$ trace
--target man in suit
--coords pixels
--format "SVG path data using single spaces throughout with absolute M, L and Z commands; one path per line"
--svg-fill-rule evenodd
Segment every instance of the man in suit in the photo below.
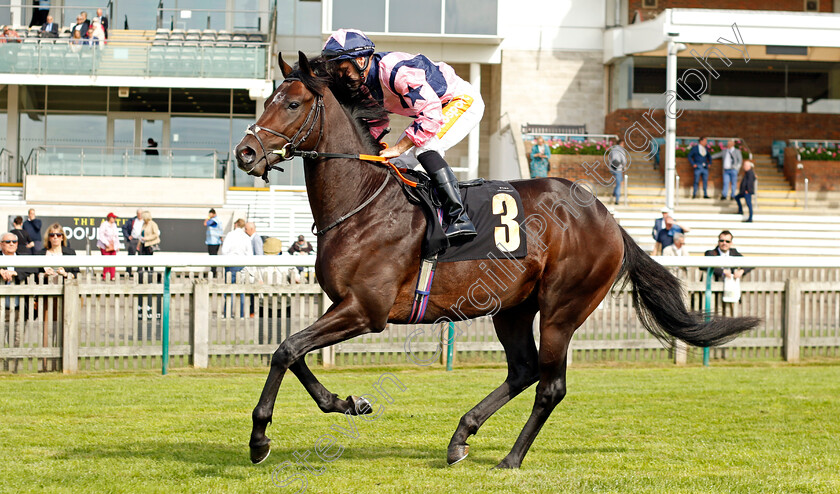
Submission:
M 734 200 L 738 173 L 742 163 L 742 154 L 740 149 L 735 148 L 735 141 L 730 139 L 726 148 L 717 153 L 711 157 L 715 159 L 719 158 L 722 160 L 723 180 L 723 186 L 721 194 L 721 200 L 726 200 L 729 191 L 729 199 Z
M 707 139 L 704 137 L 700 137 L 698 145 L 694 146 L 689 152 L 688 159 L 694 170 L 693 198 L 696 198 L 699 184 L 701 177 L 703 182 L 703 192 L 704 198 L 709 198 L 707 191 L 707 185 L 709 172 L 709 168 L 711 164 L 711 153 L 707 146 Z
M 54 22 L 53 17 L 48 15 L 46 19 L 46 23 L 42 25 L 40 31 L 39 36 L 42 38 L 58 38 L 58 24 Z
M 71 34 L 76 31 L 79 31 L 81 39 L 89 39 L 88 32 L 90 28 L 90 20 L 87 19 L 87 13 L 83 11 L 78 15 L 76 19 L 76 23 L 71 28 Z
M 729 231 L 725 230 L 718 235 L 718 247 L 705 251 L 705 256 L 728 256 L 743 257 L 743 255 L 732 247 L 733 234 Z M 722 281 L 723 277 L 740 279 L 754 268 L 715 268 L 713 272 L 715 281 Z M 704 272 L 706 268 L 701 268 Z
M 738 205 L 738 214 L 743 214 L 743 208 L 740 199 L 745 198 L 749 213 L 749 218 L 743 221 L 748 222 L 753 222 L 753 196 L 756 192 L 756 177 L 753 164 L 751 161 L 747 160 L 744 164 L 744 168 L 745 172 L 742 178 L 740 185 L 739 194 L 734 197 Z
M 103 12 L 101 8 L 97 8 L 97 16 L 100 20 L 101 25 L 103 29 L 105 36 L 106 39 L 108 39 L 108 35 L 109 23 L 108 17 L 103 15 Z
M 139 255 L 139 251 L 138 246 L 144 223 L 142 217 L 143 209 L 137 209 L 136 213 L 136 217 L 128 220 L 123 224 L 121 228 L 126 245 L 128 255 Z M 127 271 L 130 275 L 132 268 L 128 266 Z
M 25 316 L 26 310 L 26 304 L 21 304 L 21 296 L 6 296 L 4 301 L 6 308 L 6 322 L 15 329 L 10 332 L 14 334 L 12 338 L 10 334 L 11 341 L 5 341 L 6 346 L 20 347 L 21 341 L 20 325 L 15 322 Z M 37 275 L 38 268 L 8 267 L 2 267 L 0 270 L 0 280 L 4 284 L 9 285 L 13 284 L 15 285 L 23 283 L 31 275 Z M 14 256 L 18 255 L 16 252 L 18 245 L 18 237 L 14 233 L 6 232 L 0 238 L 0 252 L 4 256 Z M 8 370 L 16 372 L 20 363 L 18 359 L 11 359 L 8 366 Z M 14 308 L 17 315 L 15 320 L 11 320 L 12 313 L 11 308 Z M 0 267 L 4 263 L 0 261 Z

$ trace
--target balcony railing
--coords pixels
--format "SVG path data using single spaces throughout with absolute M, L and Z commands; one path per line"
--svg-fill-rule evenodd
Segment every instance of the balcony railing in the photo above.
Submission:
M 267 43 L 244 43 L 240 46 L 184 46 L 172 45 L 160 46 L 147 43 L 102 45 L 75 45 L 65 40 L 39 39 L 26 38 L 23 43 L 10 43 L 0 44 L 0 74 L 115 76 L 221 78 L 266 79 L 266 57 Z
M 147 177 L 180 178 L 218 178 L 219 171 L 217 151 L 211 149 L 179 148 L 155 148 L 159 155 L 146 155 L 147 148 L 136 148 L 53 146 L 44 146 L 36 149 L 28 164 L 26 173 L 37 175 L 86 176 Z

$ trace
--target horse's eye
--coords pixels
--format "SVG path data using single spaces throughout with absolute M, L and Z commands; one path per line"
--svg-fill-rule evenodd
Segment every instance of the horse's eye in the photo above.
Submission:
M 293 110 L 298 108 L 300 107 L 300 103 L 296 102 L 291 102 L 290 104 L 289 102 L 288 108 Z

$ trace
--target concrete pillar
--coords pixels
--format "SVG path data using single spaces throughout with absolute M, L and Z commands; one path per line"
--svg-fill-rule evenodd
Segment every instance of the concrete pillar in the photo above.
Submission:
M 25 3 L 21 0 L 12 0 L 9 2 L 10 6 L 10 25 L 14 26 L 17 25 L 24 25 L 24 10 L 22 6 Z
M 471 131 L 468 137 L 468 179 L 473 179 L 478 178 L 480 125 Z M 470 82 L 474 87 L 480 91 L 481 85 L 481 65 L 478 63 L 470 63 Z
M 17 168 L 19 149 L 19 91 L 20 87 L 17 85 L 9 85 L 7 88 L 7 119 L 6 142 L 5 146 L 11 156 L 11 160 L 8 164 L 9 169 L 0 171 L 0 176 L 5 177 L 7 181 L 14 182 L 20 179 L 17 175 Z

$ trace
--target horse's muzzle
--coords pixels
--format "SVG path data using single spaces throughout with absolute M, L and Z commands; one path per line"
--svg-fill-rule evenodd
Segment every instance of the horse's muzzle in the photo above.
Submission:
M 255 149 L 241 142 L 235 149 L 235 157 L 239 168 L 251 175 L 262 176 L 264 169 L 266 165 L 265 160 L 260 157 Z

